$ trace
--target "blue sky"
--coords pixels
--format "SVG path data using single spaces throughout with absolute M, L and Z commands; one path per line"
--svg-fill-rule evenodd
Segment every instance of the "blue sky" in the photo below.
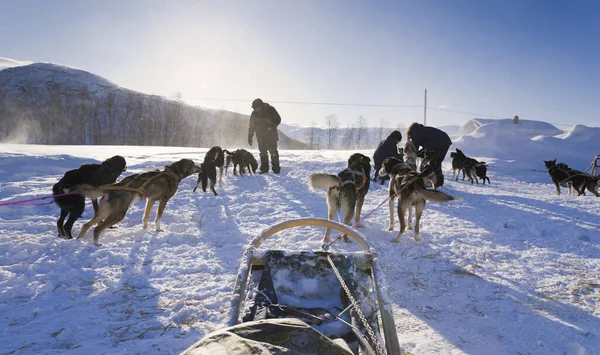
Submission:
M 64 1 L 3 1 L 0 16 L 0 57 L 26 62 L 50 62 L 86 70 L 102 76 L 121 86 L 151 94 L 171 96 L 178 92 L 191 104 L 249 113 L 251 100 L 259 96 L 277 108 L 286 122 L 324 124 L 327 114 L 336 113 L 343 126 L 354 123 L 362 114 L 371 126 L 409 124 L 423 119 L 423 108 L 305 105 L 284 102 L 423 105 L 424 88 L 428 89 L 428 125 L 461 124 L 475 116 L 511 117 L 517 113 L 521 118 L 564 124 L 600 125 L 600 110 L 596 102 L 600 96 L 600 1 L 594 1 L 465 0 L 441 1 L 151 1 Z M 452 113 L 439 108 L 478 114 Z M 233 99 L 242 101 L 209 100 L 205 98 Z

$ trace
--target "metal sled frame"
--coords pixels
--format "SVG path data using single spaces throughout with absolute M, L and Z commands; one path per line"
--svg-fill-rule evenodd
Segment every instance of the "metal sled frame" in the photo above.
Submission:
M 379 311 L 379 316 L 381 321 L 386 350 L 388 354 L 400 354 L 400 348 L 392 311 L 392 305 L 388 293 L 388 285 L 383 277 L 383 273 L 378 256 L 369 246 L 361 233 L 343 224 L 325 219 L 313 218 L 303 218 L 285 221 L 269 227 L 251 241 L 250 245 L 245 251 L 238 272 L 233 291 L 230 311 L 228 317 L 228 326 L 239 324 L 240 311 L 246 295 L 248 279 L 253 265 L 264 265 L 265 261 L 258 258 L 254 254 L 264 241 L 276 233 L 293 228 L 307 226 L 328 227 L 346 234 L 350 238 L 356 242 L 363 248 L 365 255 L 365 262 L 360 264 L 357 268 L 369 270 L 373 280 Z

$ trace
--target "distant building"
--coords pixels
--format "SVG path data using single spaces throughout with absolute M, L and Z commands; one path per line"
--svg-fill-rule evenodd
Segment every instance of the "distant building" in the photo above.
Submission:
M 515 115 L 513 119 L 513 123 L 515 124 L 519 124 L 519 116 L 517 115 Z

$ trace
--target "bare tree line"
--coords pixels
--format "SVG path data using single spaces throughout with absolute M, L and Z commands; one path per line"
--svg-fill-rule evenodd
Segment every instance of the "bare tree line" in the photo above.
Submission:
M 398 123 L 395 128 L 391 128 L 387 120 L 381 119 L 378 127 L 374 127 L 369 128 L 367 118 L 361 115 L 353 122 L 341 129 L 337 114 L 331 114 L 325 117 L 325 125 L 320 128 L 314 120 L 310 127 L 306 130 L 305 137 L 305 142 L 309 145 L 309 149 L 325 149 L 329 150 L 336 149 L 371 149 L 377 146 L 378 143 L 386 138 L 392 131 L 397 130 L 404 132 L 406 128 L 403 123 Z

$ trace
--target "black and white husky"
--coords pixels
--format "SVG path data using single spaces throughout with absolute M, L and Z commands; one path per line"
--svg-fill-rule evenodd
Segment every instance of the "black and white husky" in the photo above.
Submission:
M 353 217 L 356 216 L 356 227 L 362 227 L 360 216 L 365 196 L 369 190 L 370 173 L 370 158 L 359 153 L 355 153 L 348 159 L 348 167 L 336 175 L 320 173 L 311 174 L 309 178 L 309 188 L 313 190 L 318 189 L 322 189 L 327 191 L 328 218 L 332 221 L 339 209 L 343 212 L 343 224 L 350 225 Z M 330 242 L 330 228 L 327 228 L 323 241 Z M 344 236 L 345 242 L 350 242 L 350 239 Z
M 219 169 L 219 187 L 222 187 L 222 179 L 224 163 L 225 161 L 224 152 L 220 146 L 214 146 L 205 154 L 204 161 L 200 166 L 201 170 L 198 175 L 198 180 L 193 190 L 194 193 L 197 189 L 200 183 L 202 183 L 202 188 L 205 193 L 207 189 L 208 181 L 210 181 L 210 188 L 215 196 L 218 193 L 215 191 L 216 177 L 216 170 Z

